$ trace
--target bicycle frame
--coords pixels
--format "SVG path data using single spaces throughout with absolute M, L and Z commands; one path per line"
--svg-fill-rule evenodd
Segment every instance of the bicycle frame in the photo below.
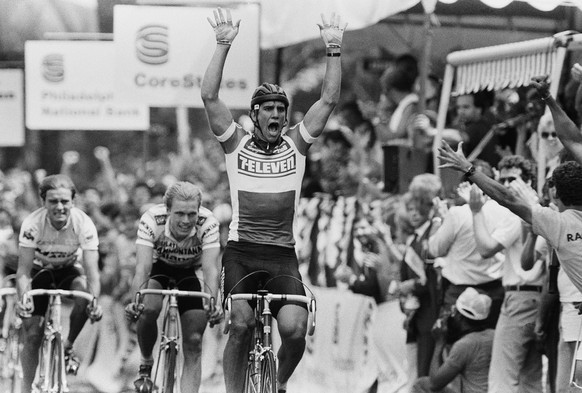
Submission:
M 213 309 L 215 300 L 210 294 L 199 291 L 183 291 L 176 289 L 149 289 L 140 289 L 136 294 L 135 304 L 142 304 L 143 296 L 150 295 L 166 296 L 168 299 L 168 304 L 167 309 L 164 315 L 160 347 L 153 380 L 156 380 L 159 367 L 161 362 L 162 354 L 165 354 L 163 371 L 162 393 L 172 393 L 176 384 L 179 392 L 180 384 L 179 372 L 176 367 L 177 354 L 179 350 L 180 336 L 181 329 L 179 312 L 178 307 L 178 297 L 191 297 L 205 299 L 207 300 L 211 309 Z
M 38 377 L 38 381 L 37 385 L 41 393 L 64 393 L 69 391 L 66 375 L 62 337 L 62 297 L 75 297 L 85 299 L 95 304 L 95 297 L 89 293 L 77 290 L 47 289 L 32 289 L 23 294 L 23 303 L 31 302 L 34 296 L 49 296 L 49 305 L 45 315 L 43 339 L 39 356 Z
M 302 295 L 286 294 L 272 294 L 265 290 L 260 290 L 254 293 L 229 294 L 225 302 L 225 321 L 224 334 L 229 333 L 231 322 L 230 315 L 233 301 L 239 300 L 252 301 L 256 302 L 255 312 L 255 325 L 250 349 L 244 388 L 244 393 L 276 393 L 276 379 L 277 371 L 276 356 L 272 346 L 272 315 L 269 304 L 273 301 L 288 301 L 305 303 L 308 308 L 308 334 L 313 335 L 315 328 L 316 303 L 315 298 Z

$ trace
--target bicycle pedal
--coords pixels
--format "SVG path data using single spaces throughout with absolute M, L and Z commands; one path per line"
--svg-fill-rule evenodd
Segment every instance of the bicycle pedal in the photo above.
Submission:
M 79 364 L 75 364 L 69 363 L 66 366 L 66 373 L 70 375 L 77 375 L 79 367 Z
M 80 362 L 77 358 L 75 354 L 72 349 L 67 349 L 69 350 L 65 350 L 65 370 L 67 374 L 72 375 L 77 375 L 80 366 Z

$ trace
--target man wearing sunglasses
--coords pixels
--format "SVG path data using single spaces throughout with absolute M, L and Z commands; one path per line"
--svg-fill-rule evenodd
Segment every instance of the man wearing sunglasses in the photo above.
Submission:
M 498 167 L 500 172 L 498 182 L 475 170 L 474 166 L 466 159 L 462 151 L 462 142 L 456 152 L 448 144 L 444 143 L 438 153 L 443 167 L 455 169 L 464 173 L 466 178 L 474 183 L 499 204 L 508 208 L 506 214 L 513 218 L 511 235 L 501 239 L 490 235 L 482 213 L 478 212 L 473 214 L 476 240 L 479 250 L 484 257 L 503 250 L 505 255 L 502 277 L 505 293 L 504 301 L 495 331 L 491 364 L 489 372 L 489 393 L 542 392 L 542 368 L 541 355 L 537 350 L 534 329 L 544 278 L 543 264 L 538 262 L 527 272 L 521 268 L 521 254 L 523 249 L 524 231 L 532 227 L 522 225 L 522 219 L 531 224 L 531 202 L 538 200 L 531 183 L 535 179 L 534 164 L 520 156 L 507 156 L 500 161 Z M 524 194 L 532 197 L 525 202 L 518 200 L 512 191 L 518 184 Z M 529 209 L 529 215 L 525 215 L 525 209 Z

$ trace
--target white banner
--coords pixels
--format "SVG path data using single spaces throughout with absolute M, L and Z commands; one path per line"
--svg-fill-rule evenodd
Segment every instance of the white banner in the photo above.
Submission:
M 24 101 L 23 94 L 24 90 L 23 81 L 24 83 L 23 71 L 19 69 L 0 69 L 0 146 L 22 146 L 25 142 L 24 117 Z
M 378 376 L 378 369 L 373 337 L 373 322 L 376 312 L 376 304 L 371 297 L 354 294 L 347 290 L 340 290 L 333 288 L 311 287 L 317 299 L 317 314 L 315 335 L 307 338 L 307 345 L 303 358 L 289 381 L 289 391 L 302 391 L 312 393 L 366 393 Z
M 114 9 L 114 39 L 116 50 L 116 80 L 117 92 L 126 99 L 158 107 L 171 107 L 175 106 L 202 107 L 200 88 L 203 77 L 216 46 L 214 31 L 208 22 L 207 17 L 213 18 L 213 8 L 197 7 L 171 7 L 116 5 Z M 241 20 L 240 31 L 231 48 L 224 70 L 220 97 L 232 108 L 249 108 L 252 93 L 258 84 L 259 60 L 259 5 L 250 3 L 233 5 L 232 10 L 233 21 Z
M 26 126 L 31 129 L 54 130 L 147 130 L 149 126 L 149 109 L 144 104 L 118 100 L 114 87 L 114 43 L 105 41 L 27 41 L 25 45 L 26 97 Z

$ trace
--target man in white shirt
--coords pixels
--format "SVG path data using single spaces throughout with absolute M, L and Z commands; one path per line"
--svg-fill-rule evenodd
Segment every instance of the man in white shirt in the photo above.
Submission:
M 462 182 L 457 189 L 459 196 L 468 203 L 450 208 L 444 217 L 442 225 L 430 238 L 428 244 L 430 256 L 441 259 L 442 271 L 442 283 L 444 294 L 443 304 L 441 308 L 441 315 L 448 314 L 460 294 L 468 287 L 478 288 L 486 293 L 492 300 L 491 309 L 487 321 L 492 329 L 496 325 L 504 295 L 504 289 L 502 284 L 501 275 L 504 257 L 499 253 L 485 259 L 478 251 L 473 226 L 477 224 L 473 217 L 479 210 L 483 210 L 487 226 L 494 236 L 500 238 L 507 238 L 506 231 L 511 230 L 511 226 L 499 219 L 502 215 L 499 211 L 506 210 L 494 201 L 483 196 L 482 191 L 468 182 Z M 478 169 L 492 178 L 493 172 L 487 161 L 475 160 L 474 164 Z
M 479 172 L 475 168 L 464 156 L 461 143 L 455 153 L 445 141 L 439 151 L 439 158 L 442 163 L 441 167 L 448 167 L 463 172 L 466 178 L 472 181 L 490 197 L 509 209 L 500 219 L 507 220 L 508 225 L 512 226 L 512 237 L 500 238 L 489 233 L 482 213 L 475 214 L 473 218 L 479 222 L 475 227 L 476 242 L 480 253 L 485 258 L 504 249 L 505 261 L 503 268 L 503 283 L 506 292 L 501 312 L 496 328 L 489 378 L 489 393 L 542 392 L 541 377 L 542 373 L 541 356 L 536 348 L 534 329 L 541 292 L 544 272 L 541 266 L 535 266 L 529 271 L 525 272 L 521 267 L 521 254 L 523 247 L 521 218 L 528 223 L 532 223 L 532 208 L 530 203 L 516 197 L 510 189 L 518 184 L 525 190 L 529 190 L 535 195 L 530 185 L 533 178 L 532 165 L 521 156 L 507 156 L 499 162 L 500 177 L 498 182 Z

